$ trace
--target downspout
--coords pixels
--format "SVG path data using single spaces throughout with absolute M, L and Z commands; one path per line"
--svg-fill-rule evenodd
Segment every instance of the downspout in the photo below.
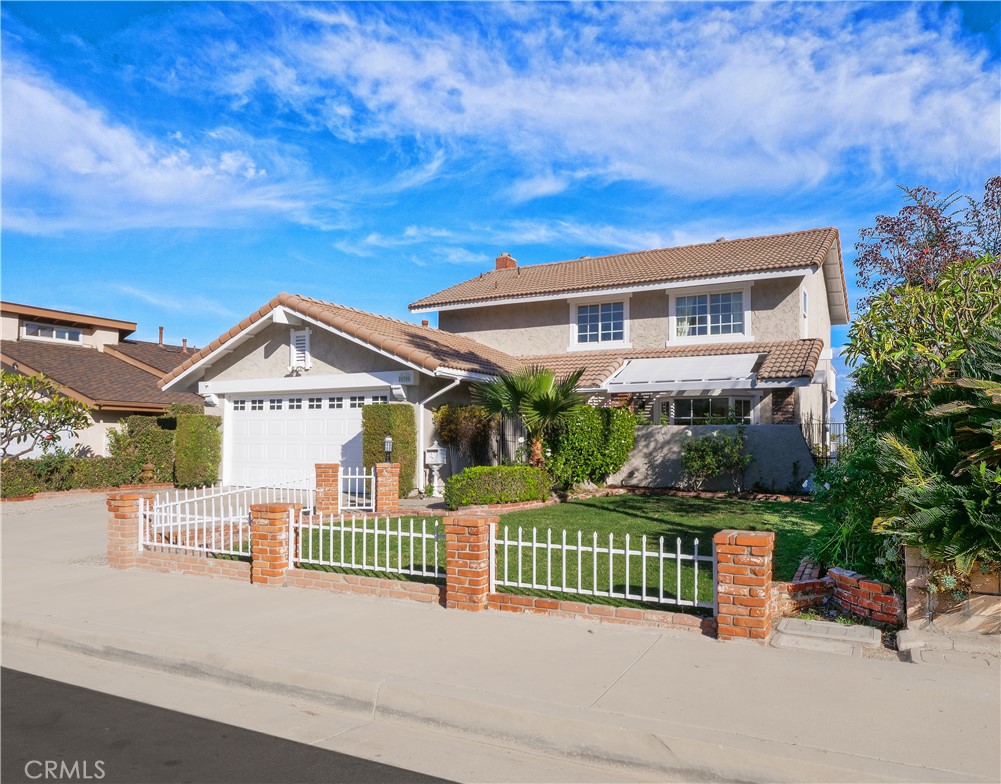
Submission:
M 418 430 L 418 458 L 417 463 L 418 479 L 423 481 L 423 475 L 424 469 L 421 460 L 421 454 L 426 447 L 425 438 L 424 414 L 426 405 L 439 396 L 453 389 L 461 383 L 462 379 L 456 378 L 451 384 L 432 394 L 424 400 L 417 403 Z

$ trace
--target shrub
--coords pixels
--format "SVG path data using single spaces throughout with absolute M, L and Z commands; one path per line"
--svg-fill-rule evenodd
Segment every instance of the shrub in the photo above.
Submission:
M 492 417 L 483 406 L 452 406 L 445 404 L 434 412 L 433 420 L 438 433 L 438 439 L 441 444 L 455 450 L 459 455 L 474 460 L 481 460 L 486 453 L 492 430 Z
M 175 463 L 174 468 L 176 484 L 181 487 L 194 487 L 214 484 L 218 479 L 218 471 L 221 458 L 221 434 L 218 429 L 220 420 L 216 417 L 202 414 L 181 414 L 177 419 L 177 428 L 175 438 Z
M 9 460 L 4 462 L 0 471 L 0 495 L 6 498 L 45 492 L 85 488 L 90 489 L 119 486 L 133 483 L 130 463 L 117 458 L 94 457 L 76 458 L 62 452 L 36 459 Z
M 109 436 L 109 444 L 111 456 L 119 459 L 130 467 L 129 482 L 136 483 L 140 481 L 143 465 L 150 462 L 154 467 L 154 482 L 172 482 L 174 473 L 174 461 L 176 416 L 161 417 L 134 415 L 122 418 L 119 429 L 110 431 Z
M 567 487 L 583 482 L 601 483 L 624 465 L 634 445 L 637 416 L 626 408 L 599 408 L 584 406 L 574 411 L 563 425 L 554 431 L 548 442 L 549 456 L 546 466 L 555 480 Z
M 385 461 L 384 440 L 388 434 L 393 438 L 392 461 L 400 464 L 399 491 L 401 497 L 407 497 L 414 489 L 414 480 L 417 464 L 416 421 L 413 406 L 403 403 L 378 403 L 364 406 L 362 410 L 362 457 L 364 465 L 370 467 Z
M 34 469 L 34 460 L 12 459 L 4 461 L 0 465 L 0 497 L 9 498 L 29 495 L 41 491 L 42 485 Z
M 691 438 L 686 441 L 683 448 L 681 461 L 688 484 L 695 489 L 701 489 L 709 479 L 726 474 L 731 480 L 737 492 L 742 489 L 744 473 L 754 458 L 746 450 L 743 426 L 738 426 L 733 433 L 714 431 L 711 435 Z
M 446 480 L 444 498 L 446 507 L 454 510 L 461 506 L 544 500 L 548 495 L 551 483 L 551 479 L 544 469 L 527 466 L 486 466 L 468 468 Z

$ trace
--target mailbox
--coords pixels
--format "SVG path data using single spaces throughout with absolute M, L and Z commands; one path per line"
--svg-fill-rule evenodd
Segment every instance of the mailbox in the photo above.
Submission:
M 429 466 L 444 466 L 447 462 L 447 448 L 438 446 L 436 441 L 431 448 L 425 450 L 425 463 Z

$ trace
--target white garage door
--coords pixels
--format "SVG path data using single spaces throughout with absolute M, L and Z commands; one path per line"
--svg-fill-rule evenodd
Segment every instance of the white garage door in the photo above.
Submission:
M 340 463 L 345 466 L 362 466 L 361 423 L 362 405 L 376 402 L 387 402 L 388 396 L 371 390 L 352 390 L 346 393 L 300 393 L 292 395 L 250 395 L 233 398 L 227 409 L 227 446 L 231 453 L 226 458 L 230 484 L 265 485 L 293 480 L 313 471 L 315 463 Z

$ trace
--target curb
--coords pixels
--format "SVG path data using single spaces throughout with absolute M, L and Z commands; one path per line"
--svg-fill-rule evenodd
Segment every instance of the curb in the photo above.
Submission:
M 446 684 L 432 684 L 395 676 L 383 678 L 348 677 L 323 670 L 298 669 L 292 661 L 277 665 L 255 659 L 222 654 L 215 648 L 144 635 L 140 638 L 23 619 L 5 618 L 1 627 L 4 644 L 88 657 L 178 676 L 305 701 L 379 720 L 438 731 L 607 768 L 621 767 L 651 771 L 685 781 L 876 781 L 975 782 L 988 780 L 952 771 L 938 770 L 684 724 L 585 710 L 572 706 L 512 697 Z

